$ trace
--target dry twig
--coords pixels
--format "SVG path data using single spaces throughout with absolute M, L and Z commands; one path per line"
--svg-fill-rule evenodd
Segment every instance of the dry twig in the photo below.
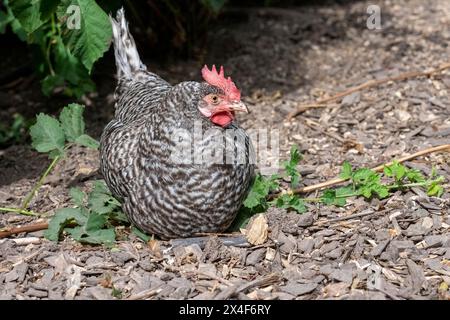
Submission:
M 381 79 L 375 80 L 370 80 L 364 83 L 350 88 L 342 92 L 336 94 L 330 97 L 321 99 L 315 102 L 307 104 L 299 105 L 297 109 L 288 114 L 287 120 L 290 120 L 308 109 L 315 108 L 322 108 L 330 106 L 326 103 L 337 100 L 355 92 L 374 87 L 390 82 L 395 81 L 402 81 L 413 78 L 422 77 L 429 77 L 435 74 L 443 71 L 450 68 L 450 63 L 444 63 L 440 67 L 427 71 L 417 71 L 402 73 L 398 75 Z
M 371 169 L 378 172 L 382 171 L 386 165 L 387 166 L 392 165 L 393 161 L 397 161 L 400 163 L 422 156 L 427 155 L 433 153 L 444 151 L 450 152 L 450 144 L 444 144 L 446 145 L 441 145 L 429 148 L 422 150 L 410 155 L 399 158 L 375 167 Z M 293 193 L 297 194 L 308 193 L 318 190 L 337 185 L 347 181 L 347 179 L 335 178 L 330 180 L 320 183 L 300 188 L 294 189 Z M 281 195 L 281 193 L 270 195 L 269 199 L 273 199 Z

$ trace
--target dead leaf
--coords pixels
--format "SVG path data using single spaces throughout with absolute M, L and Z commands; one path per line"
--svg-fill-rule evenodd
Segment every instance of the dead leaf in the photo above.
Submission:
M 147 244 L 150 250 L 150 253 L 156 258 L 161 259 L 163 256 L 160 246 L 160 242 L 158 240 L 152 239 L 150 240 L 149 240 Z
M 268 232 L 268 227 L 267 220 L 264 214 L 259 214 L 249 225 L 246 230 L 245 228 L 240 231 L 246 236 L 248 242 L 253 245 L 258 245 L 262 244 L 267 240 Z

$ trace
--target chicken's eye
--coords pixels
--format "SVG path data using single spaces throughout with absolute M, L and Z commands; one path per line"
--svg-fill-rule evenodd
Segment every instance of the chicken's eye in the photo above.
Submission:
M 219 97 L 217 95 L 212 95 L 211 98 L 212 105 L 213 104 L 215 105 L 219 103 Z

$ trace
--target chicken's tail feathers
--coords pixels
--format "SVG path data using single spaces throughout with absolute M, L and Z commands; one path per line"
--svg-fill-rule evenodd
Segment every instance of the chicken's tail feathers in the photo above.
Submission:
M 142 70 L 146 70 L 146 67 L 140 59 L 135 42 L 130 32 L 129 33 L 128 23 L 125 18 L 124 9 L 122 8 L 117 11 L 116 19 L 110 16 L 112 26 L 114 49 L 118 78 L 125 77 L 129 78 L 137 71 Z

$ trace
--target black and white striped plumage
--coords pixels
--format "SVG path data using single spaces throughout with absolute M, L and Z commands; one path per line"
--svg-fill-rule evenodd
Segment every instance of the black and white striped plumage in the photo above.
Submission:
M 206 95 L 223 94 L 222 90 L 205 82 L 184 82 L 172 86 L 157 75 L 147 71 L 145 65 L 141 62 L 132 37 L 129 33 L 123 10 L 119 10 L 116 20 L 111 19 L 114 33 L 115 54 L 119 80 L 116 92 L 115 117 L 105 128 L 101 138 L 101 170 L 107 184 L 115 196 L 122 201 L 124 210 L 131 221 L 143 231 L 158 235 L 163 238 L 188 237 L 198 233 L 223 231 L 231 224 L 248 192 L 254 173 L 253 157 L 250 139 L 242 128 L 233 122 L 225 128 L 213 123 L 198 110 Z M 240 157 L 240 161 L 234 159 L 234 163 L 209 160 L 191 163 L 188 156 L 174 156 L 174 150 L 179 150 L 180 144 L 186 155 L 192 154 L 192 162 L 199 151 L 222 150 L 227 150 Z M 183 145 L 178 135 L 181 128 L 192 137 L 191 141 L 185 140 Z M 200 137 L 195 136 L 194 130 L 200 125 L 202 130 Z M 180 159 L 187 162 L 180 163 Z

